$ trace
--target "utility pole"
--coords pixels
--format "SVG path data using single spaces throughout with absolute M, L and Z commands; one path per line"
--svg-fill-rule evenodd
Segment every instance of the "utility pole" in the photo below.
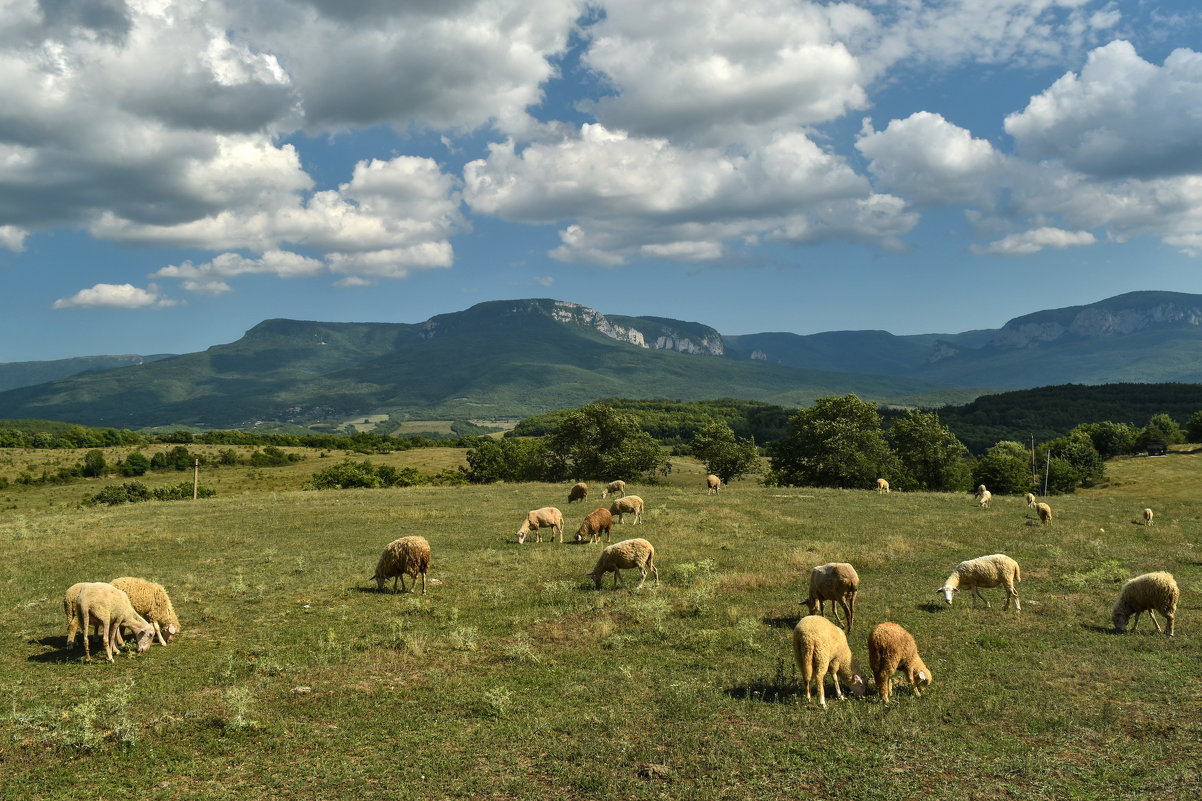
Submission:
M 197 458 L 194 462 L 194 482 L 192 499 L 197 501 L 198 494 L 199 472 L 199 459 Z

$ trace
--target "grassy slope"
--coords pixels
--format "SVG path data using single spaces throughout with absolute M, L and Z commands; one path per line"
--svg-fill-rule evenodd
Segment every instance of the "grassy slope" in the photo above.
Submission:
M 1058 518 L 1050 531 L 1034 525 L 1020 499 L 996 497 L 992 510 L 978 510 L 968 496 L 763 488 L 740 482 L 715 498 L 700 492 L 700 466 L 678 459 L 672 486 L 635 488 L 649 502 L 645 526 L 618 528 L 618 537 L 642 535 L 656 543 L 662 580 L 659 588 L 594 592 L 585 578 L 598 546 L 514 544 L 512 534 L 526 508 L 557 503 L 574 524 L 593 505 L 565 507 L 566 486 L 532 485 L 309 493 L 256 489 L 251 481 L 209 501 L 82 511 L 53 501 L 0 518 L 0 628 L 8 645 L 0 662 L 0 797 L 77 797 L 208 798 L 450 797 L 455 798 L 910 798 L 972 795 L 979 799 L 1188 797 L 1202 789 L 1198 614 L 1202 572 L 1193 456 L 1116 462 L 1108 487 L 1052 501 Z M 875 699 L 808 708 L 793 682 L 789 638 L 809 566 L 832 560 L 851 560 L 863 578 L 852 651 L 863 660 L 865 635 L 874 622 L 894 619 L 913 631 L 936 682 L 920 700 L 904 684 L 888 710 Z M 83 664 L 63 646 L 62 591 L 75 580 L 111 578 L 127 572 L 155 578 L 170 587 L 185 630 L 177 643 L 113 664 Z M 1103 630 L 1122 578 L 1152 569 L 1172 570 L 1183 588 L 1178 637 L 1112 636 Z M 960 600 L 948 609 L 932 593 L 958 560 L 998 550 L 1023 564 L 1023 613 L 984 608 Z M 424 598 L 364 592 L 376 557 L 386 541 L 420 533 L 434 544 L 436 584 Z M 1155 529 L 1131 525 L 1145 504 L 1158 509 Z M 642 763 L 667 766 L 668 780 L 639 778 Z M 91 753 L 69 745 L 90 735 L 99 742 Z

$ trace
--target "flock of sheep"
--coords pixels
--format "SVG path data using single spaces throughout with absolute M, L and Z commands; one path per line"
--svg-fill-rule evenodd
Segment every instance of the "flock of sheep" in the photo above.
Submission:
M 837 698 L 844 699 L 841 680 L 855 697 L 862 697 L 867 689 L 863 675 L 854 669 L 847 635 L 851 632 L 860 580 L 855 568 L 849 563 L 827 563 L 811 570 L 808 596 L 803 604 L 808 609 L 793 631 L 793 652 L 810 702 L 815 686 L 820 704 L 825 707 L 825 676 L 832 675 Z M 76 632 L 82 627 L 86 660 L 90 661 L 89 628 L 100 634 L 108 661 L 123 643 L 121 627 L 132 630 L 138 653 L 147 651 L 156 638 L 164 646 L 180 632 L 180 624 L 164 587 L 140 578 L 124 577 L 108 582 L 83 582 L 70 586 L 64 598 L 68 646 L 73 645 Z M 882 622 L 870 631 L 867 643 L 869 662 L 881 700 L 888 704 L 892 693 L 892 676 L 902 670 L 917 696 L 932 682 L 932 674 L 919 655 L 914 637 L 898 623 Z M 1123 633 L 1132 617 L 1136 628 L 1141 613 L 1147 611 L 1158 633 L 1164 631 L 1154 615 L 1159 611 L 1166 620 L 1168 637 L 1174 636 L 1175 614 L 1180 592 L 1172 574 L 1154 571 L 1126 581 L 1111 612 L 1114 630 Z M 974 604 L 979 599 L 990 606 L 980 590 L 1002 586 L 1006 594 L 1005 609 L 1022 610 L 1016 585 L 1021 581 L 1021 569 L 1014 559 L 999 553 L 959 562 L 936 593 L 950 605 L 960 590 L 971 590 Z M 381 554 L 372 577 L 381 592 L 389 578 L 404 592 L 413 591 L 420 576 L 423 595 L 432 558 L 431 546 L 423 536 L 406 536 L 389 543 Z M 636 589 L 643 588 L 649 570 L 659 585 L 653 545 L 644 538 L 634 538 L 606 545 L 589 575 L 599 590 L 605 573 L 614 573 L 614 588 L 621 584 L 620 570 L 640 569 L 642 576 Z M 621 524 L 625 515 L 633 515 L 635 525 L 641 523 L 644 503 L 639 496 L 625 494 L 625 481 L 607 483 L 601 497 L 616 496 L 608 509 L 600 506 L 586 516 L 576 532 L 576 542 L 609 542 L 615 515 Z M 545 507 L 528 512 L 517 533 L 517 542 L 522 545 L 532 531 L 539 543 L 546 528 L 563 543 L 564 517 L 557 507 Z M 1051 524 L 1052 510 L 1028 492 L 1027 505 L 1036 509 L 1042 524 Z M 568 503 L 585 501 L 589 491 L 583 481 L 570 488 Z M 981 484 L 974 495 L 979 505 L 987 508 L 992 494 Z M 716 494 L 722 485 L 717 475 L 706 477 L 706 492 Z M 1142 510 L 1144 526 L 1152 526 L 1154 514 L 1150 508 Z M 877 493 L 891 492 L 887 479 L 877 479 Z M 829 621 L 824 612 L 828 601 L 838 625 Z M 405 575 L 412 579 L 406 588 Z

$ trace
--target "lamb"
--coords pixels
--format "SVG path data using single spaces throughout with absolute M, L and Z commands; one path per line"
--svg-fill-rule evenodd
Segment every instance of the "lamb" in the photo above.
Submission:
M 1143 518 L 1145 527 L 1154 525 L 1153 519 L 1154 515 L 1152 508 L 1145 508 L 1143 511 Z
M 706 477 L 707 492 L 710 494 L 716 494 L 720 491 L 721 485 L 721 480 L 717 475 L 711 474 Z
M 819 702 L 822 707 L 826 706 L 824 681 L 828 672 L 833 674 L 836 694 L 840 701 L 844 699 L 839 679 L 847 683 L 855 697 L 864 697 L 865 683 L 862 674 L 853 670 L 851 653 L 845 632 L 824 617 L 806 616 L 799 621 L 793 632 L 793 649 L 796 662 L 802 674 L 806 690 L 807 702 L 812 702 L 811 685 L 816 682 Z
M 569 492 L 568 501 L 569 504 L 575 501 L 580 501 L 582 502 L 587 498 L 588 490 L 587 484 L 583 482 L 579 482 L 573 486 Z
M 111 584 L 126 593 L 135 611 L 149 622 L 154 627 L 157 640 L 164 646 L 173 640 L 180 630 L 180 623 L 166 590 L 159 584 L 135 577 L 122 577 L 111 580 Z M 164 639 L 164 629 L 167 635 Z
M 122 624 L 133 628 L 136 639 L 138 654 L 147 651 L 152 644 L 155 636 L 155 628 L 134 610 L 126 594 L 110 584 L 101 582 L 87 582 L 78 588 L 75 604 L 75 616 L 68 627 L 68 642 L 73 643 L 76 623 L 82 626 L 85 632 L 84 640 L 85 660 L 91 662 L 90 646 L 86 631 L 98 622 L 101 627 L 106 657 L 110 663 L 114 662 L 113 653 L 117 648 L 119 630 Z
M 942 586 L 934 592 L 942 595 L 948 604 L 952 604 L 953 594 L 963 589 L 971 589 L 974 595 L 973 604 L 978 597 L 989 607 L 989 603 L 980 592 L 980 588 L 991 588 L 1003 584 L 1008 595 L 1004 609 L 1008 609 L 1013 599 L 1016 612 L 1021 610 L 1019 595 L 1014 585 L 1021 580 L 1020 569 L 1017 562 L 1004 554 L 994 554 L 962 562 L 958 564 Z
M 581 524 L 576 534 L 576 542 L 583 542 L 586 538 L 595 543 L 600 541 L 600 536 L 603 532 L 608 543 L 610 537 L 612 522 L 612 515 L 607 509 L 599 507 L 587 516 Z
M 1028 492 L 1025 499 L 1027 504 L 1029 508 L 1036 508 L 1036 496 L 1032 493 Z
M 847 617 L 846 630 L 850 633 L 854 617 L 855 599 L 859 583 L 858 575 L 853 566 L 847 563 L 829 563 L 813 568 L 810 576 L 809 595 L 804 603 L 807 607 L 810 615 L 825 615 L 824 608 L 825 601 L 830 601 L 836 620 L 841 623 L 836 603 L 842 606 Z
M 610 515 L 617 515 L 617 523 L 624 523 L 624 514 L 635 514 L 635 525 L 642 523 L 642 515 L 644 507 L 644 503 L 640 496 L 633 495 L 629 495 L 614 501 L 609 508 Z
M 422 594 L 426 594 L 426 579 L 432 558 L 432 552 L 429 542 L 422 536 L 407 536 L 395 540 L 388 544 L 380 556 L 372 578 L 377 582 L 378 591 L 382 593 L 387 578 L 394 578 L 393 588 L 396 592 L 398 578 L 401 592 L 412 592 L 420 575 L 422 583 Z M 406 589 L 404 579 L 405 574 L 413 578 L 410 587 Z
M 644 539 L 635 538 L 608 545 L 602 551 L 592 571 L 588 575 L 594 579 L 596 589 L 600 590 L 604 573 L 614 572 L 614 588 L 621 582 L 620 569 L 639 568 L 642 574 L 642 578 L 636 590 L 644 586 L 648 570 L 654 574 L 656 586 L 658 583 L 658 571 L 653 562 L 655 550 L 651 543 Z
M 1112 610 L 1112 622 L 1117 634 L 1126 631 L 1128 619 L 1134 613 L 1135 617 L 1132 627 L 1132 632 L 1136 631 L 1140 613 L 1147 611 L 1159 634 L 1162 630 L 1153 610 L 1159 611 L 1167 620 L 1167 636 L 1174 637 L 1175 613 L 1180 594 L 1179 587 L 1170 573 L 1161 571 L 1144 574 L 1131 579 L 1124 584 L 1118 600 Z
M 1041 502 L 1036 505 L 1036 510 L 1042 525 L 1049 525 L 1052 521 L 1053 515 L 1051 507 L 1047 503 Z
M 602 499 L 604 499 L 610 494 L 615 494 L 620 493 L 624 497 L 626 493 L 625 491 L 626 483 L 621 480 L 616 480 L 607 484 L 601 495 Z
M 876 482 L 877 488 L 877 493 L 886 493 L 886 494 L 890 492 L 890 484 L 886 479 L 882 478 L 878 478 Z
M 555 507 L 545 507 L 529 512 L 517 533 L 518 544 L 523 544 L 531 530 L 535 532 L 537 542 L 542 542 L 541 528 L 552 528 L 552 539 L 557 532 L 562 543 L 564 523 L 562 512 Z
M 906 629 L 896 623 L 883 622 L 874 627 L 868 638 L 869 663 L 874 675 L 878 690 L 884 703 L 888 703 L 892 692 L 892 676 L 898 669 L 905 672 L 916 697 L 921 697 L 921 689 L 930 685 L 932 678 L 931 673 L 919 655 L 914 638 Z

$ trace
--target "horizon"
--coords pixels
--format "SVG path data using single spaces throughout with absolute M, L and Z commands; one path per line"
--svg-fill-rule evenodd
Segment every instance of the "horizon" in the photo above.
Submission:
M 991 329 L 1032 312 L 1085 305 L 1136 290 L 1202 293 L 1202 10 L 1184 0 L 1153 0 L 1130 7 L 1103 0 L 923 0 L 903 7 L 866 0 L 829 5 L 801 0 L 641 4 L 618 0 L 486 4 L 478 0 L 429 9 L 311 1 L 278 7 L 271 16 L 222 0 L 198 5 L 169 0 L 157 6 L 122 4 L 93 15 L 71 6 L 9 4 L 0 29 L 0 204 L 0 364 L 91 355 L 187 353 L 235 340 L 263 319 L 414 323 L 490 301 L 550 296 L 612 314 L 701 322 L 726 335 L 882 330 L 898 336 Z

